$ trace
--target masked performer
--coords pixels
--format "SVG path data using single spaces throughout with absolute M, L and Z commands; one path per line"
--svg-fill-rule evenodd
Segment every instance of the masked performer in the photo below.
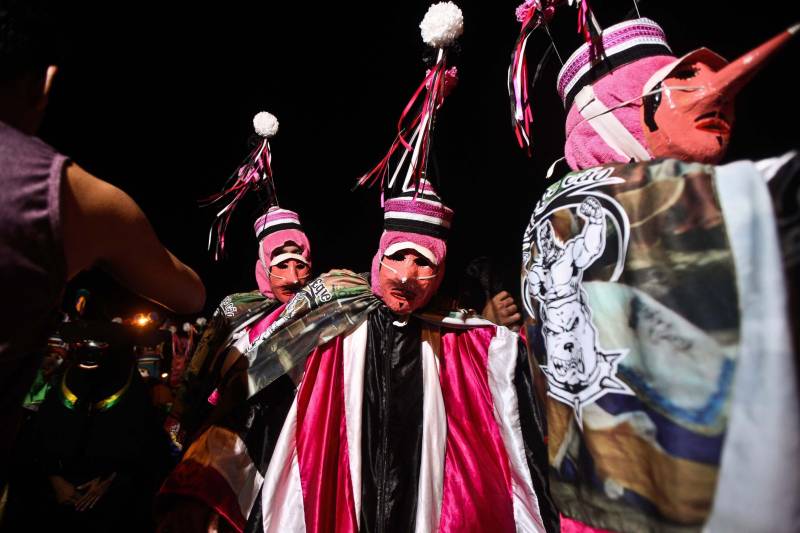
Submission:
M 424 40 L 438 49 L 438 56 L 401 119 L 398 135 L 387 157 L 359 183 L 382 182 L 385 227 L 372 266 L 370 279 L 336 270 L 312 282 L 292 300 L 275 324 L 285 323 L 263 343 L 249 370 L 252 395 L 283 370 L 300 364 L 305 370 L 270 460 L 265 463 L 263 488 L 247 526 L 255 531 L 541 531 L 557 529 L 557 519 L 544 496 L 540 469 L 544 450 L 531 401 L 531 384 L 525 351 L 519 349 L 516 334 L 481 319 L 436 316 L 422 312 L 443 280 L 447 252 L 446 239 L 453 215 L 433 189 L 427 163 L 435 114 L 455 73 L 447 68 L 448 47 L 462 32 L 462 12 L 452 2 L 432 5 L 421 25 Z M 398 163 L 390 175 L 389 162 Z
M 784 32 L 730 64 L 706 48 L 675 58 L 659 25 L 644 17 L 599 30 L 586 2 L 578 2 L 580 17 L 589 39 L 563 64 L 557 86 L 568 111 L 565 157 L 575 171 L 549 186 L 535 207 L 523 244 L 523 299 L 529 319 L 528 335 L 537 378 L 546 383 L 547 397 L 537 398 L 547 411 L 551 492 L 564 518 L 561 525 L 573 532 L 598 528 L 620 531 L 773 531 L 790 529 L 800 511 L 795 495 L 800 488 L 800 475 L 781 466 L 800 452 L 797 401 L 797 377 L 779 243 L 771 201 L 761 168 L 749 160 L 716 167 L 727 146 L 733 117 L 733 97 L 776 49 L 789 40 L 797 28 Z M 518 134 L 524 146 L 531 140 L 523 48 L 534 27 L 548 24 L 555 7 L 530 1 L 519 10 L 524 26 L 509 76 Z M 763 442 L 771 442 L 770 455 L 763 454 Z
M 235 196 L 223 210 L 218 221 L 220 247 L 224 245 L 224 232 L 230 213 L 249 188 L 267 197 L 268 211 L 255 221 L 255 231 L 259 244 L 255 273 L 258 291 L 230 295 L 223 299 L 206 330 L 191 361 L 179 403 L 173 414 L 172 431 L 184 433 L 187 443 L 193 443 L 160 491 L 158 506 L 164 516 L 161 527 L 191 530 L 195 522 L 205 529 L 211 521 L 221 521 L 241 531 L 260 484 L 260 475 L 252 463 L 259 464 L 263 446 L 269 447 L 280 427 L 273 427 L 272 416 L 281 421 L 294 394 L 294 385 L 287 375 L 275 381 L 252 406 L 247 404 L 247 359 L 241 356 L 261 341 L 260 337 L 289 300 L 307 281 L 311 273 L 310 243 L 301 226 L 297 213 L 278 206 L 273 182 L 268 139 L 276 133 L 278 124 L 274 116 L 262 111 L 254 118 L 255 130 L 261 137 L 252 153 L 234 176 L 232 185 L 227 191 Z

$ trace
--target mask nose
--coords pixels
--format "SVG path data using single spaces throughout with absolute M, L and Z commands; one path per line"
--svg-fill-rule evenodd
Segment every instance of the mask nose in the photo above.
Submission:
M 417 268 L 414 262 L 409 260 L 405 261 L 397 267 L 397 274 L 398 278 L 402 284 L 406 284 L 408 280 L 416 277 L 417 272 Z
M 286 279 L 291 285 L 299 284 L 299 279 L 300 277 L 298 273 L 296 265 L 290 264 L 287 269 L 286 275 Z
M 727 100 L 732 100 L 779 49 L 786 45 L 800 29 L 800 24 L 796 24 L 736 59 L 715 73 L 709 83 L 711 90 L 707 92 L 707 98 L 714 96 Z

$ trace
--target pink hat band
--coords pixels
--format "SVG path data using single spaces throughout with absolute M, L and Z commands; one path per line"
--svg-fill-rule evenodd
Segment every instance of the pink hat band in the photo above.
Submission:
M 647 57 L 656 56 L 673 55 L 663 30 L 658 24 L 648 18 L 639 18 L 610 26 L 602 31 L 602 49 L 592 48 L 589 43 L 584 43 L 573 53 L 560 70 L 557 81 L 557 89 L 566 109 L 570 108 L 575 95 L 585 86 L 593 83 L 615 69 L 632 62 Z
M 267 213 L 258 218 L 254 224 L 254 229 L 258 240 L 261 240 L 271 233 L 289 229 L 293 229 L 303 231 L 298 214 L 293 211 L 274 206 L 269 209 Z
M 423 198 L 398 197 L 385 201 L 384 206 L 384 229 L 388 232 L 398 232 L 419 234 L 445 240 L 449 232 L 454 212 L 440 202 Z

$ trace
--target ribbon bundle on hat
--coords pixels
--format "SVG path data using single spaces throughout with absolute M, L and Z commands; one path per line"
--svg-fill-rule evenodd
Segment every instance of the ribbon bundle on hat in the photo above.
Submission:
M 232 215 L 241 200 L 251 191 L 257 191 L 266 196 L 268 206 L 277 205 L 277 198 L 273 180 L 271 161 L 271 153 L 269 141 L 277 132 L 279 124 L 275 116 L 267 112 L 259 112 L 253 119 L 254 129 L 259 138 L 252 151 L 227 181 L 222 191 L 203 201 L 205 206 L 227 201 L 225 205 L 217 214 L 209 234 L 208 246 L 210 250 L 213 238 L 216 231 L 216 245 L 214 249 L 214 257 L 217 261 L 224 251 L 225 241 L 225 234 Z
M 533 116 L 529 93 L 539 75 L 539 67 L 533 79 L 529 83 L 527 62 L 525 53 L 529 38 L 538 27 L 549 22 L 555 11 L 555 2 L 544 2 L 540 0 L 527 0 L 516 8 L 516 18 L 522 25 L 521 31 L 514 45 L 511 63 L 509 67 L 507 81 L 511 107 L 512 125 L 519 145 L 531 155 L 531 127 L 533 120 Z
M 377 280 L 382 258 L 404 249 L 414 250 L 437 267 L 435 285 L 441 283 L 446 253 L 446 238 L 452 221 L 453 211 L 442 203 L 429 179 L 428 168 L 432 136 L 437 111 L 444 99 L 455 84 L 457 71 L 447 66 L 447 50 L 463 32 L 463 16 L 461 10 L 450 1 L 431 5 L 420 26 L 423 41 L 438 50 L 436 64 L 430 69 L 406 106 L 398 122 L 397 135 L 388 152 L 376 167 L 359 179 L 357 186 L 370 186 L 378 182 L 382 191 L 382 205 L 384 209 L 384 232 L 372 264 L 372 289 L 379 296 L 383 296 Z M 396 166 L 390 176 L 390 164 Z M 416 107 L 419 112 L 411 114 Z
M 419 185 L 424 181 L 427 172 L 431 143 L 431 136 L 434 126 L 436 112 L 457 82 L 457 67 L 447 68 L 447 51 L 463 32 L 463 13 L 453 2 L 441 2 L 431 6 L 420 25 L 422 37 L 425 43 L 438 49 L 436 62 L 427 72 L 424 78 L 405 107 L 397 124 L 397 134 L 385 157 L 371 170 L 359 179 L 357 186 L 370 186 L 377 182 L 382 187 L 386 184 L 389 168 L 396 156 L 400 153 L 395 172 L 391 175 L 390 188 L 401 173 L 401 168 L 405 170 L 404 182 Z
M 538 28 L 544 26 L 549 36 L 548 25 L 555 13 L 557 7 L 562 4 L 576 5 L 578 10 L 578 31 L 597 56 L 602 55 L 602 47 L 593 46 L 597 42 L 601 30 L 593 14 L 588 0 L 526 0 L 516 8 L 516 18 L 521 24 L 521 31 L 515 43 L 508 72 L 507 84 L 510 101 L 513 128 L 519 145 L 530 156 L 532 152 L 532 135 L 533 111 L 529 96 L 540 74 L 545 61 L 549 58 L 550 50 L 555 48 L 555 43 L 551 43 L 551 48 L 544 54 L 536 68 L 533 78 L 529 80 L 529 70 L 527 65 L 526 50 L 530 38 Z

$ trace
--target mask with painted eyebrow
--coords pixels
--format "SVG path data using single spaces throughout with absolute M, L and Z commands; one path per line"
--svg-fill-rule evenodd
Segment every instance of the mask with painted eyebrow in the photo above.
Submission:
M 304 272 L 300 272 L 301 269 L 296 269 L 296 281 L 291 280 L 287 277 L 274 272 L 275 266 L 270 266 L 267 261 L 262 247 L 260 245 L 259 250 L 259 260 L 266 274 L 270 289 L 275 298 L 282 303 L 288 302 L 307 282 L 311 275 L 311 266 L 303 262 L 292 259 L 288 259 L 297 261 L 299 267 L 301 265 Z
M 619 103 L 597 114 L 584 118 L 574 126 L 576 127 L 584 122 L 591 121 L 599 117 L 612 112 L 615 110 L 632 105 L 639 105 L 640 100 L 644 101 L 646 97 L 657 95 L 663 92 L 674 91 L 683 91 L 690 92 L 704 89 L 706 87 L 699 85 L 685 85 L 681 86 L 675 86 L 665 87 L 659 86 L 651 90 L 644 94 Z
M 385 256 L 378 261 L 378 284 L 381 289 L 381 297 L 383 301 L 393 312 L 403 315 L 411 313 L 426 305 L 436 291 L 444 269 L 440 265 L 434 266 L 427 259 L 415 252 L 410 252 L 397 256 Z
M 647 96 L 643 105 L 641 119 L 646 147 L 653 157 L 667 157 L 706 163 L 718 163 L 723 157 L 729 144 L 734 120 L 734 99 L 741 89 L 749 82 L 772 55 L 789 41 L 800 29 L 800 25 L 795 25 L 727 64 L 719 65 L 709 57 L 690 56 L 661 79 L 657 88 L 661 90 L 660 94 Z M 687 87 L 698 87 L 687 91 Z
M 434 273 L 430 275 L 405 277 L 400 278 L 402 284 L 409 280 L 427 280 L 434 279 L 437 275 L 436 271 Z M 388 269 L 394 273 L 394 274 L 399 275 L 398 270 L 387 264 L 381 259 L 380 264 Z
M 297 277 L 300 282 L 310 277 L 311 273 L 310 268 L 304 263 L 298 263 L 297 273 Z M 283 280 L 289 279 L 287 277 L 277 274 L 271 270 L 276 267 L 280 267 L 281 264 L 273 265 L 274 266 L 269 267 L 268 273 L 269 277 L 273 277 Z M 304 272 L 300 272 L 301 269 Z

